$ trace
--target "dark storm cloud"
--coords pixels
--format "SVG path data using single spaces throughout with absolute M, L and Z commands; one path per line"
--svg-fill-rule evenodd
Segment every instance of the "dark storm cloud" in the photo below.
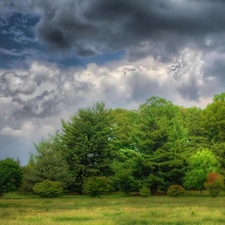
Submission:
M 50 91 L 50 92 L 46 90 L 41 94 L 35 97 L 28 100 L 23 100 L 19 97 L 14 97 L 11 102 L 15 102 L 19 105 L 20 110 L 18 110 L 14 112 L 14 116 L 16 119 L 38 117 L 43 118 L 57 114 L 58 114 L 61 109 L 59 111 L 58 106 L 62 100 L 63 99 L 54 92 L 56 91 Z
M 206 79 L 210 77 L 217 77 L 221 83 L 223 85 L 225 82 L 225 72 L 224 74 L 225 68 L 225 55 L 217 52 L 212 52 L 211 54 L 207 54 L 204 58 L 205 64 L 204 62 L 203 71 L 204 76 Z
M 200 96 L 199 91 L 199 86 L 197 84 L 195 79 L 192 79 L 188 81 L 188 82 L 177 88 L 178 91 L 184 99 L 188 100 L 192 100 L 196 101 L 198 100 Z
M 138 102 L 142 102 L 146 100 L 146 96 L 158 95 L 157 94 L 157 89 L 160 89 L 158 81 L 150 77 L 146 74 L 138 72 L 139 73 L 135 72 L 134 71 L 127 81 L 128 85 L 130 86 L 132 90 L 131 94 L 131 98 Z
M 204 48 L 208 47 L 205 43 L 206 38 L 213 34 L 215 39 L 225 31 L 225 1 L 212 1 L 206 0 L 202 1 L 196 0 L 95 0 L 90 1 L 86 0 L 81 1 L 67 0 L 57 0 L 53 2 L 49 0 L 32 0 L 33 7 L 42 16 L 37 28 L 39 37 L 52 48 L 57 48 L 63 50 L 70 50 L 73 48 L 79 55 L 83 56 L 101 53 L 108 50 L 114 51 L 129 47 L 136 46 L 145 41 L 149 41 L 153 44 L 151 50 L 156 54 L 160 55 L 167 50 L 167 54 L 171 54 L 176 53 L 179 49 L 185 45 L 192 45 Z M 165 47 L 163 49 L 157 48 L 153 45 Z

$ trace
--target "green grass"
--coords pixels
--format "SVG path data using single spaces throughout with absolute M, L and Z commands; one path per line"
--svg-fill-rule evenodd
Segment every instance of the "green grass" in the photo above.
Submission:
M 68 225 L 72 224 L 87 225 L 155 225 L 214 225 L 225 224 L 225 210 L 224 206 L 225 196 L 220 196 L 216 198 L 211 198 L 207 196 L 199 196 L 194 192 L 189 196 L 178 198 L 173 198 L 166 196 L 153 196 L 145 198 L 139 197 L 131 197 L 120 194 L 112 195 L 105 195 L 100 198 L 90 198 L 87 196 L 66 196 L 61 198 L 49 199 L 43 199 L 35 197 L 23 197 L 15 195 L 7 195 L 2 199 L 0 199 L 0 225 L 29 225 L 38 224 L 52 225 L 63 224 Z

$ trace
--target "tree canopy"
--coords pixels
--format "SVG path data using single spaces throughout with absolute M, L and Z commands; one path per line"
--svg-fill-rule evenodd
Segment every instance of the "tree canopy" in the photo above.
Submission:
M 12 159 L 8 158 L 4 160 L 0 160 L 0 199 L 5 193 L 12 192 L 13 192 L 19 189 L 20 186 L 22 181 L 22 170 L 16 161 L 15 161 Z
M 158 190 L 165 191 L 172 185 L 182 185 L 189 189 L 203 189 L 208 173 L 215 172 L 225 175 L 225 92 L 215 96 L 212 103 L 204 109 L 193 107 L 187 108 L 175 105 L 171 102 L 156 96 L 151 97 L 136 110 L 130 110 L 121 108 L 115 109 L 109 109 L 104 102 L 96 102 L 92 107 L 80 108 L 66 121 L 62 119 L 62 126 L 55 134 L 35 145 L 37 151 L 31 156 L 27 167 L 23 168 L 24 174 L 23 187 L 29 187 L 45 180 L 58 181 L 62 183 L 65 190 L 84 193 L 83 188 L 89 189 L 94 181 L 107 180 L 107 184 L 111 185 L 110 190 L 120 190 L 128 193 L 146 188 L 153 194 Z

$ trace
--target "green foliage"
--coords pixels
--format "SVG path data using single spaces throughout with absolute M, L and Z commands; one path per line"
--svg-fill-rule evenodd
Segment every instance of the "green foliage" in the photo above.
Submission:
M 208 173 L 217 171 L 220 167 L 220 165 L 218 161 L 214 155 L 210 150 L 206 149 L 203 149 L 198 151 L 194 154 L 187 160 L 188 166 L 188 170 L 184 179 L 184 186 L 189 189 L 191 188 L 201 190 L 199 191 L 203 190 L 204 186 L 204 182 Z
M 12 159 L 8 158 L 4 160 L 0 160 L 0 199 L 5 193 L 12 192 L 13 192 L 19 189 L 20 186 L 22 181 L 22 171 L 20 167 L 17 162 Z
M 127 194 L 128 194 L 133 191 L 138 191 L 141 186 L 142 188 L 142 185 L 143 181 L 145 183 L 151 172 L 151 165 L 148 164 L 141 153 L 133 150 L 131 149 L 122 149 L 116 152 L 114 161 L 112 166 L 114 174 L 113 179 L 112 179 L 115 187 L 116 187 L 121 191 Z
M 159 184 L 160 189 L 166 191 L 170 185 L 176 183 L 181 185 L 182 183 L 182 179 L 184 175 L 184 159 L 178 149 L 176 153 L 176 150 L 172 148 L 171 149 L 165 150 L 160 149 L 154 152 L 153 156 L 150 160 L 152 161 L 155 168 L 154 171 L 156 176 L 162 180 Z
M 214 143 L 212 146 L 212 151 L 221 165 L 220 173 L 224 176 L 225 176 L 225 143 Z
M 181 186 L 179 185 L 172 185 L 168 188 L 167 193 L 167 195 L 170 196 L 176 197 L 180 196 L 184 196 L 186 193 L 185 189 Z
M 209 141 L 212 142 L 216 143 L 217 142 L 225 142 L 225 104 L 224 97 L 225 93 L 221 93 L 220 95 L 215 95 L 214 97 L 214 101 L 206 107 L 203 114 L 204 128 Z
M 22 166 L 23 177 L 22 182 L 19 189 L 19 193 L 22 194 L 28 195 L 29 194 L 33 194 L 33 189 L 32 189 L 35 184 L 35 178 L 33 176 L 33 168 L 28 165 L 23 167 Z
M 154 96 L 148 99 L 147 99 L 145 104 L 139 106 L 139 116 L 138 121 L 137 128 L 134 134 L 134 139 L 136 143 L 136 148 L 142 153 L 149 155 L 158 149 L 162 148 L 168 141 L 168 129 L 171 125 L 172 119 L 177 115 L 178 111 L 178 107 L 174 106 L 171 102 L 166 100 L 162 98 Z
M 223 177 L 219 174 L 214 172 L 215 173 L 209 173 L 207 177 L 207 182 L 204 183 L 205 188 L 207 188 L 209 192 L 209 195 L 212 197 L 217 197 L 221 191 L 222 192 L 224 189 L 224 181 Z
M 216 94 L 213 99 L 214 102 L 220 102 L 218 101 L 225 102 L 225 92 L 220 93 L 222 94 Z
M 36 145 L 36 152 L 31 156 L 27 167 L 23 168 L 24 179 L 20 189 L 22 193 L 31 193 L 33 185 L 44 180 L 60 181 L 66 190 L 81 193 L 89 178 L 96 177 L 110 177 L 112 182 L 111 189 L 115 191 L 119 190 L 128 193 L 136 191 L 145 186 L 150 189 L 153 195 L 157 190 L 166 191 L 171 184 L 183 185 L 187 188 L 203 190 L 207 174 L 211 172 L 218 172 L 225 176 L 225 93 L 214 96 L 214 101 L 204 109 L 195 107 L 187 108 L 177 106 L 162 98 L 155 96 L 150 98 L 136 110 L 116 109 L 112 110 L 105 107 L 105 103 L 99 101 L 91 107 L 80 109 L 66 122 L 62 119 L 62 129 L 46 141 L 42 141 Z
M 53 181 L 49 180 L 45 180 L 41 182 L 35 184 L 33 188 L 34 193 L 43 198 L 50 198 L 57 197 L 61 196 L 63 192 L 63 188 L 61 182 Z
M 151 195 L 151 192 L 149 188 L 145 186 L 143 186 L 140 190 L 139 188 L 140 194 L 142 197 L 147 197 Z
M 71 117 L 69 122 L 62 121 L 62 131 L 60 135 L 60 142 L 66 159 L 70 170 L 75 178 L 75 182 L 76 190 L 80 193 L 82 193 L 82 187 L 84 177 L 101 176 L 108 176 L 112 174 L 111 166 L 113 155 L 113 147 L 112 143 L 113 137 L 113 121 L 111 115 L 111 111 L 105 108 L 105 104 L 102 102 L 98 102 L 91 107 L 93 108 L 79 109 L 77 113 Z
M 204 186 L 204 182 L 206 178 L 206 173 L 201 169 L 194 169 L 192 170 L 187 172 L 185 177 L 184 180 L 184 186 L 189 189 L 197 189 L 201 191 L 203 190 Z
M 69 167 L 66 161 L 63 156 L 63 154 L 59 149 L 58 143 L 54 141 L 50 140 L 43 140 L 37 145 L 35 145 L 36 149 L 36 154 L 34 154 L 34 164 L 32 169 L 33 175 L 32 173 L 33 178 L 36 182 L 40 182 L 46 180 L 57 181 L 61 182 L 61 183 L 63 187 L 64 188 L 68 187 L 72 182 L 72 176 L 69 170 Z
M 90 197 L 100 197 L 100 195 L 104 192 L 108 192 L 110 189 L 110 182 L 108 178 L 104 177 L 88 177 L 90 178 L 85 178 L 83 185 L 83 193 L 87 193 Z
M 21 187 L 19 191 L 24 194 L 32 194 L 33 192 L 32 187 L 37 183 L 39 183 L 45 180 L 57 181 L 61 182 L 64 189 L 73 183 L 73 178 L 70 171 L 69 172 L 69 167 L 65 159 L 64 159 L 62 151 L 60 151 L 60 146 L 53 138 L 48 140 L 42 140 L 39 144 L 35 144 L 36 152 L 31 154 L 28 165 L 25 167 L 23 167 L 23 179 Z
M 133 138 L 132 137 L 133 132 L 134 134 L 136 124 L 137 122 L 138 113 L 134 111 L 118 108 L 119 109 L 112 110 L 111 114 L 112 114 L 113 117 L 115 122 L 113 128 L 113 135 L 114 133 L 113 142 L 113 146 L 115 150 L 118 150 L 127 148 L 132 149 L 135 147 Z
M 133 191 L 136 191 L 137 187 L 138 187 L 137 184 L 138 183 L 134 178 L 132 175 L 132 170 L 130 169 L 124 169 L 124 168 L 122 169 L 116 173 L 116 174 L 113 178 L 114 183 L 119 189 L 121 191 L 127 194 L 128 194 Z

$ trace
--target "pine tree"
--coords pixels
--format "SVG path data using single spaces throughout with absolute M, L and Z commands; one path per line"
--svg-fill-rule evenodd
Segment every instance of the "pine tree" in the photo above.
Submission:
M 82 186 L 84 178 L 95 176 L 109 176 L 111 173 L 111 161 L 113 157 L 113 149 L 111 143 L 113 139 L 113 122 L 111 117 L 110 110 L 105 108 L 105 103 L 101 102 L 96 102 L 92 108 L 87 108 L 79 109 L 77 113 L 71 117 L 68 122 L 62 121 L 62 131 L 60 137 L 62 146 L 64 150 L 64 153 L 70 168 L 70 171 L 74 174 L 75 180 L 75 185 L 79 193 L 82 193 Z

